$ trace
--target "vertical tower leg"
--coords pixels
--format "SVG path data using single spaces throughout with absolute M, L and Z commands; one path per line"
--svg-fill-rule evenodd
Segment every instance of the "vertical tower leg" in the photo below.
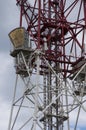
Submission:
M 38 103 L 39 89 L 39 76 L 40 72 L 39 74 L 40 68 L 40 64 L 39 51 L 37 54 L 36 61 L 37 69 L 36 80 L 35 78 L 36 82 L 35 95 L 35 102 L 34 113 L 33 124 L 34 122 L 33 126 L 33 130 L 36 130 L 37 129 L 36 124 L 37 126 L 37 122 L 38 116 L 37 118 L 38 108 Z
M 14 103 L 16 94 L 16 89 L 17 85 L 18 75 L 16 75 L 16 79 L 14 91 L 12 104 L 11 107 L 10 117 L 9 121 L 8 130 L 11 130 L 12 116 L 13 114 Z

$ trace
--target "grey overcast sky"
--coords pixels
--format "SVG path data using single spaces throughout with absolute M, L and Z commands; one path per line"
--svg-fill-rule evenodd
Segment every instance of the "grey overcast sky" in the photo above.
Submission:
M 0 0 L 0 130 L 7 130 L 8 126 L 9 115 L 12 99 L 13 88 L 15 80 L 15 76 L 14 69 L 13 60 L 9 54 L 10 54 L 10 41 L 8 35 L 9 32 L 16 27 L 20 26 L 19 25 L 19 13 L 18 9 L 16 5 L 16 0 Z
M 11 30 L 19 26 L 19 11 L 16 5 L 16 0 L 0 0 L 0 130 L 7 130 L 8 126 L 8 122 L 9 118 L 11 105 L 12 99 L 13 90 L 15 81 L 15 72 L 14 68 L 13 59 L 9 54 L 10 54 L 10 43 L 11 43 L 9 39 L 8 34 Z M 78 129 L 76 130 L 86 130 L 86 112 L 85 114 L 82 110 L 81 116 L 80 114 L 81 117 L 79 121 L 80 124 Z M 71 115 L 72 121 L 73 123 L 75 117 L 73 116 L 77 113 L 73 113 L 72 117 Z M 72 127 L 71 125 L 71 130 L 73 130 Z

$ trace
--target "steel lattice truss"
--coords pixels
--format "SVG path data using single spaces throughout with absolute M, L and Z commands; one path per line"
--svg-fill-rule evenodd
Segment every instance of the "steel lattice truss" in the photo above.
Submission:
M 86 84 L 86 61 L 85 57 L 86 49 L 86 7 L 86 1 L 84 0 L 36 0 L 32 1 L 28 0 L 17 0 L 17 5 L 20 9 L 20 27 L 15 30 L 19 30 L 24 30 L 24 45 L 20 46 L 22 37 L 23 37 L 22 33 L 16 37 L 19 47 L 15 47 L 15 43 L 13 49 L 11 53 L 15 60 L 15 67 L 17 76 L 15 85 L 14 96 L 12 104 L 11 113 L 8 130 L 66 130 L 64 129 L 70 130 L 71 124 L 71 113 L 75 111 L 76 112 L 75 119 L 74 130 L 76 130 L 78 125 L 79 115 L 82 108 L 85 112 L 86 110 L 85 106 Z M 10 36 L 12 43 L 14 39 Z M 19 32 L 17 31 L 17 35 Z

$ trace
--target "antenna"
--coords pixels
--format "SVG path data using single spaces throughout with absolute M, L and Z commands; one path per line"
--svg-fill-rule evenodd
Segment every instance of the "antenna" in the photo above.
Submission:
M 71 130 L 71 113 L 76 112 L 75 119 L 74 130 L 76 130 L 78 126 L 78 122 L 80 115 L 80 111 L 83 110 L 86 112 L 86 108 L 84 104 L 86 100 L 85 98 L 86 96 L 86 64 L 85 53 L 83 53 L 84 42 L 85 40 L 86 18 L 86 1 L 74 0 L 71 1 L 67 0 L 35 0 L 31 3 L 27 0 L 17 0 L 17 5 L 20 9 L 20 26 L 9 33 L 9 36 L 12 43 L 13 49 L 10 54 L 14 58 L 15 64 L 15 68 L 17 79 L 16 77 L 15 87 L 12 105 L 11 110 L 8 130 L 67 130 Z

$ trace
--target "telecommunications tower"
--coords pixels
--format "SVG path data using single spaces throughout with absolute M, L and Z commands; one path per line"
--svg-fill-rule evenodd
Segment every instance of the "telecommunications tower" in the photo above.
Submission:
M 86 0 L 16 0 L 17 4 L 16 4 L 20 10 L 20 25 L 9 33 L 9 36 L 12 43 L 12 49 L 10 55 L 14 58 L 15 64 L 14 62 L 16 73 L 16 78 L 13 98 L 10 116 L 8 130 L 71 130 L 71 126 L 75 130 L 77 130 L 81 110 L 86 111 L 85 103 L 86 99 Z M 71 120 L 74 115 L 74 125 Z

